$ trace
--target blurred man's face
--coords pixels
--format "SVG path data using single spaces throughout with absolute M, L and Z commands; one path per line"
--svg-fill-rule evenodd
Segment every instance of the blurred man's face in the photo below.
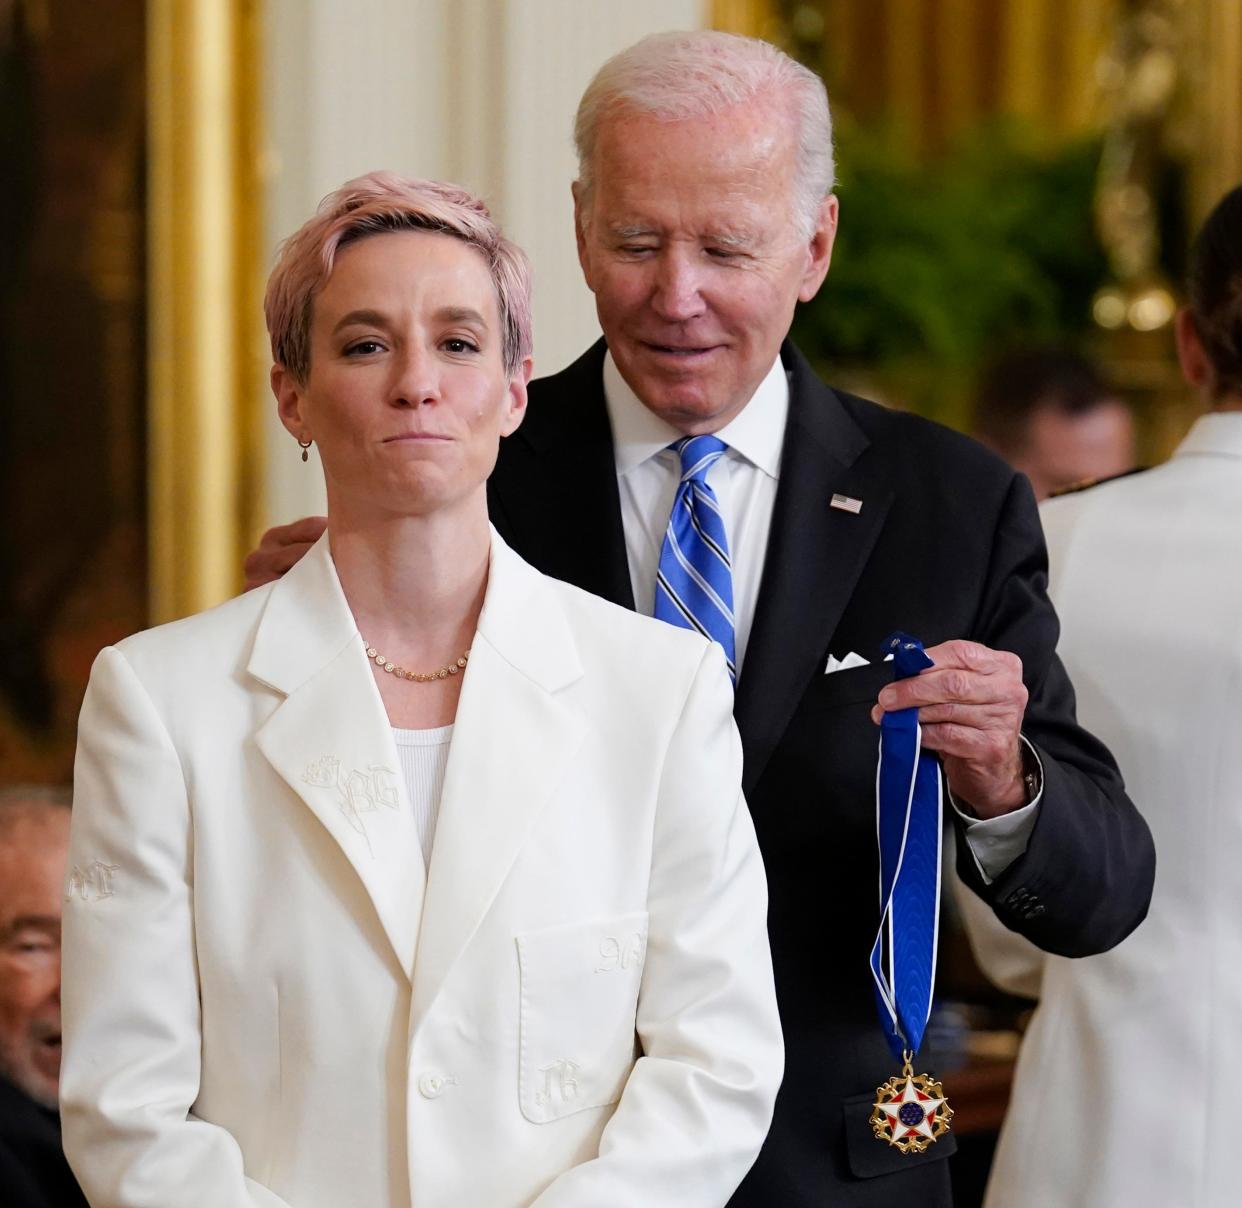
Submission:
M 795 141 L 793 123 L 784 106 L 765 101 L 736 105 L 708 118 L 669 121 L 623 111 L 600 124 L 593 162 L 593 189 L 586 195 L 575 185 L 576 216 L 580 261 L 610 350 L 624 379 L 648 408 L 681 431 L 692 434 L 719 430 L 742 409 L 774 362 L 798 301 L 812 298 L 827 272 L 836 224 L 836 198 L 824 201 L 810 236 L 801 234 L 797 221 Z
M 60 933 L 64 871 L 67 859 L 69 810 L 53 807 L 18 822 L 0 841 L 0 1075 L 46 1107 L 56 1107 L 61 1050 L 60 994 Z
M 1042 500 L 1057 491 L 1083 483 L 1113 477 L 1132 469 L 1135 464 L 1135 436 L 1130 409 L 1120 400 L 1107 400 L 1083 413 L 1069 414 L 1053 407 L 1041 407 L 1032 416 L 1024 450 L 1012 459 L 1014 467 L 1027 475 L 1038 499 Z

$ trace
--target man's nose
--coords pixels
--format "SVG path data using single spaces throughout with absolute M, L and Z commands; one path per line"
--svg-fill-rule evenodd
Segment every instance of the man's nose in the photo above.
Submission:
M 704 307 L 701 291 L 701 276 L 698 269 L 689 258 L 677 249 L 670 249 L 661 256 L 656 266 L 655 282 L 652 297 L 652 307 L 660 318 L 670 321 L 683 322 L 694 318 L 701 314 Z
M 411 348 L 400 351 L 394 360 L 395 370 L 390 393 L 390 402 L 397 407 L 416 407 L 425 403 L 434 403 L 440 400 L 440 385 L 437 359 L 427 350 L 420 348 Z

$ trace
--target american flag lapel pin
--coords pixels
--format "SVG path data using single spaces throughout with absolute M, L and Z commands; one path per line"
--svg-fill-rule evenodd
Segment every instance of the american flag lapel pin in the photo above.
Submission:
M 834 493 L 831 499 L 830 507 L 836 509 L 845 511 L 857 515 L 861 510 L 863 504 L 862 500 L 838 493 Z

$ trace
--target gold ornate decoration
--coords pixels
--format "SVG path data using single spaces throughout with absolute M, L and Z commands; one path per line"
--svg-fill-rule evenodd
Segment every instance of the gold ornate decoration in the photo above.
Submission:
M 413 672 L 393 663 L 362 638 L 369 659 L 375 662 L 380 669 L 399 678 L 421 683 L 432 682 L 447 679 L 464 671 L 467 665 L 470 651 L 466 650 L 456 661 L 429 673 Z
M 1185 36 L 1179 0 L 1129 0 L 1118 22 L 1113 45 L 1100 62 L 1097 74 L 1107 121 L 1096 195 L 1096 221 L 1108 258 L 1112 280 L 1097 292 L 1091 308 L 1098 326 L 1110 330 L 1156 331 L 1170 323 L 1177 307 L 1174 293 L 1159 267 L 1157 184 L 1175 121 L 1175 106 L 1183 89 L 1182 53 Z
M 915 1075 L 912 1067 L 913 1053 L 907 1049 L 903 1054 L 903 1071 L 876 1089 L 877 1096 L 870 1119 L 876 1137 L 907 1154 L 918 1154 L 923 1152 L 949 1129 L 953 1111 L 948 1104 L 941 1085 L 925 1074 Z

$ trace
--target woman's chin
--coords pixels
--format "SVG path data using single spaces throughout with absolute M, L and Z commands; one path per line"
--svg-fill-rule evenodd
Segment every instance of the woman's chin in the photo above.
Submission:
M 484 481 L 466 482 L 460 479 L 449 481 L 432 479 L 428 474 L 416 477 L 409 477 L 392 484 L 383 494 L 381 505 L 387 514 L 412 518 L 425 518 L 440 514 L 459 512 L 465 502 L 473 497 L 485 508 Z
M 380 457 L 363 466 L 353 466 L 347 479 L 337 474 L 329 474 L 329 512 L 344 520 L 345 513 L 370 513 L 387 517 L 423 517 L 447 510 L 458 511 L 468 500 L 477 500 L 480 507 L 486 508 L 485 484 L 492 465 L 463 462 L 460 458 L 417 456 Z

